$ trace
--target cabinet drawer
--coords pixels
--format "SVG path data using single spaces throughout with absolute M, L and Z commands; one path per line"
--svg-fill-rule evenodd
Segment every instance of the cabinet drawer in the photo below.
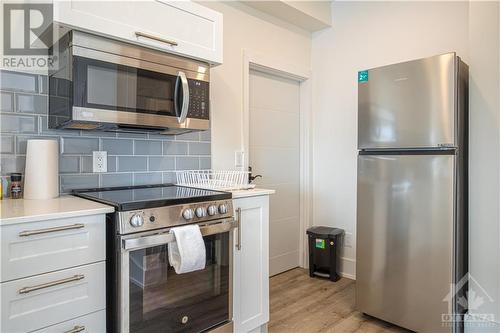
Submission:
M 1 282 L 48 272 L 89 263 L 105 260 L 105 215 L 94 215 L 64 219 L 60 219 L 1 226 Z
M 106 310 L 102 310 L 87 315 L 70 320 L 51 326 L 45 328 L 32 333 L 100 333 L 106 333 Z
M 62 24 L 84 30 L 161 50 L 207 61 L 213 63 L 222 63 L 222 14 L 199 4 L 189 1 L 168 1 L 164 0 L 128 1 L 117 2 L 111 1 L 103 1 L 98 4 L 88 1 L 67 0 L 63 1 L 55 1 L 54 20 Z
M 27 332 L 59 323 L 71 318 L 75 318 L 93 312 L 105 309 L 105 262 L 92 264 L 27 278 L 2 283 L 0 286 L 2 307 L 0 331 L 12 333 L 19 332 Z

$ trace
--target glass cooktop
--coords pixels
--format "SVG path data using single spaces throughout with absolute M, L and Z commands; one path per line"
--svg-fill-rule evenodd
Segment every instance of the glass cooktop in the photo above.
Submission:
M 119 211 L 142 209 L 205 201 L 231 199 L 232 193 L 218 191 L 193 188 L 169 184 L 160 184 L 158 185 L 150 185 L 126 187 L 88 189 L 80 190 L 74 190 L 73 194 L 77 196 L 106 204 L 114 206 Z

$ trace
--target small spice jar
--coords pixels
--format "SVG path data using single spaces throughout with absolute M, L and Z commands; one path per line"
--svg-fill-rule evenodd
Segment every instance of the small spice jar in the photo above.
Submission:
M 22 184 L 21 182 L 22 178 L 22 174 L 20 173 L 12 173 L 10 177 L 10 195 L 12 199 L 18 199 L 22 198 Z

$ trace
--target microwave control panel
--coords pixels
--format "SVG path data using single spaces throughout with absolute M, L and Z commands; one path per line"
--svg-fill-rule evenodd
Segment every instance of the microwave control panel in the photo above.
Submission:
M 198 80 L 188 80 L 189 90 L 189 105 L 188 118 L 209 119 L 209 82 L 202 81 Z

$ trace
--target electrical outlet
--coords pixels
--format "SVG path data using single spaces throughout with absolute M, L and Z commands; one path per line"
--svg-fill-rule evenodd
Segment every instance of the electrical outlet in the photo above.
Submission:
M 242 151 L 235 151 L 235 167 L 243 167 L 244 165 L 244 152 Z
M 105 151 L 93 151 L 93 171 L 94 173 L 98 173 L 107 172 L 107 152 Z

